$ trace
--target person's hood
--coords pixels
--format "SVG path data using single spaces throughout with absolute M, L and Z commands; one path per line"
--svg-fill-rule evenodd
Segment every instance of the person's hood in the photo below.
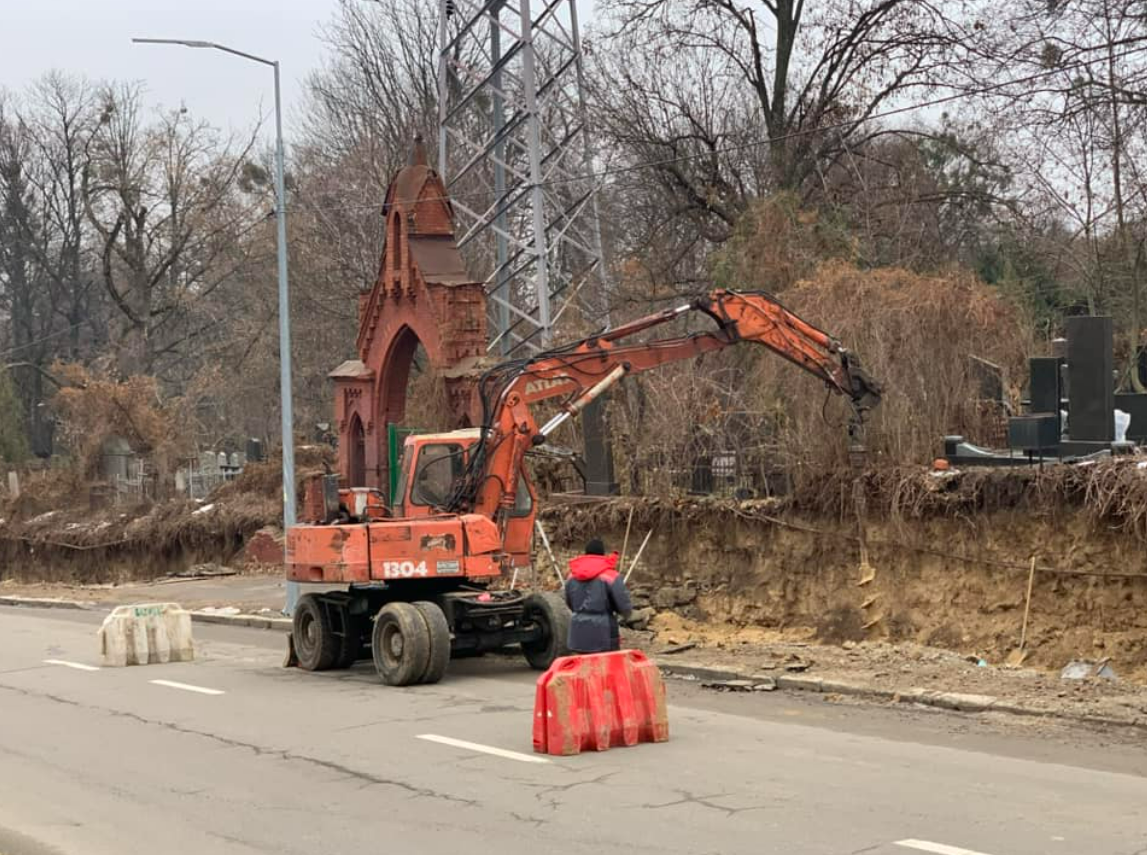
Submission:
M 607 556 L 593 555 L 589 554 L 576 557 L 570 561 L 570 572 L 572 577 L 580 581 L 589 581 L 607 573 L 616 576 L 616 568 L 619 558 L 619 553 L 615 552 Z

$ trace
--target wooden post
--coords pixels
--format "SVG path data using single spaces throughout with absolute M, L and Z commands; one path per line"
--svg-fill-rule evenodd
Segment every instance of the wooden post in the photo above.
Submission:
M 1021 636 L 1019 646 L 1021 653 L 1025 648 L 1026 638 L 1033 586 L 1034 576 L 1036 565 L 1036 556 L 1032 555 L 1027 586 L 1024 612 L 1021 631 Z

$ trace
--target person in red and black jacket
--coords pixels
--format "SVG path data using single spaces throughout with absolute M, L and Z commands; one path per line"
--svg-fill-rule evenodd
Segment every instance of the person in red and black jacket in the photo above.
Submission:
M 618 552 L 606 556 L 603 541 L 595 538 L 586 545 L 585 554 L 572 559 L 570 563 L 570 576 L 565 585 L 565 599 L 572 613 L 568 639 L 568 648 L 575 653 L 597 653 L 620 649 L 620 633 L 618 615 L 627 620 L 633 608 L 624 580 L 617 571 Z

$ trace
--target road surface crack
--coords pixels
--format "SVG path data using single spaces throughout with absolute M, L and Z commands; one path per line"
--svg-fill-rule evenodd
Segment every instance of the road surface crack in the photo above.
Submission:
M 510 812 L 510 816 L 516 820 L 525 823 L 533 824 L 536 827 L 541 827 L 546 824 L 547 820 L 521 814 L 517 812 Z
M 718 793 L 700 796 L 695 795 L 687 791 L 674 790 L 683 797 L 676 800 L 660 804 L 644 804 L 639 807 L 643 809 L 656 810 L 690 804 L 694 804 L 710 809 L 725 813 L 728 818 L 740 813 L 768 809 L 769 805 L 757 805 L 738 808 L 731 808 L 715 803 L 714 799 L 726 798 L 732 794 L 726 793 Z
M 535 793 L 536 800 L 555 812 L 561 808 L 560 799 L 551 796 L 551 794 L 566 793 L 578 787 L 596 784 L 603 784 L 619 772 L 615 770 L 601 774 L 594 778 L 590 779 L 574 781 L 568 784 L 546 785 Z
M 364 771 L 351 768 L 335 762 L 283 749 L 270 748 L 209 732 L 183 726 L 172 722 L 150 719 L 132 712 L 87 704 L 57 696 L 0 684 L 0 690 L 7 690 L 26 697 L 40 698 L 117 718 L 123 718 L 177 733 L 205 738 L 228 747 L 250 750 L 257 757 L 269 757 L 291 762 L 305 763 L 339 773 L 347 777 L 373 785 L 394 787 L 415 796 L 427 797 L 472 807 L 480 806 L 478 800 L 463 798 L 395 779 L 378 776 Z

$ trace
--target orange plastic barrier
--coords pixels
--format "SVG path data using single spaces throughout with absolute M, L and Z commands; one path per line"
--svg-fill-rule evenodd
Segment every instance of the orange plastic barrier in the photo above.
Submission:
M 615 746 L 668 741 L 668 723 L 664 685 L 658 668 L 640 651 L 627 650 L 616 652 L 558 658 L 537 681 L 532 743 L 536 752 L 554 755 L 574 755 L 586 750 L 603 751 Z

